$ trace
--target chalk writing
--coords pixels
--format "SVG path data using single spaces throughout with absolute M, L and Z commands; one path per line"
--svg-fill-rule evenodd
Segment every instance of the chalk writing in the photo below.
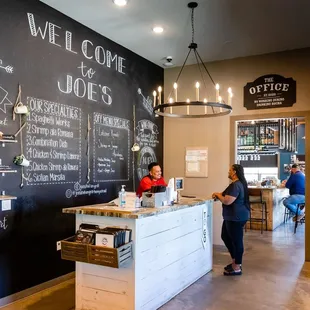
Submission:
M 120 181 L 129 180 L 129 161 L 130 155 L 129 151 L 130 135 L 130 124 L 129 120 L 98 113 L 94 113 L 94 120 L 93 118 L 94 126 L 93 125 L 94 131 L 93 174 L 93 179 L 97 182 L 105 182 L 118 180 Z
M 144 119 L 139 121 L 136 130 L 137 135 L 136 140 L 139 145 L 141 150 L 139 156 L 137 172 L 138 172 L 138 178 L 141 180 L 143 176 L 147 175 L 148 171 L 147 167 L 149 163 L 157 161 L 156 155 L 154 150 L 159 144 L 158 136 L 159 132 L 158 126 L 149 120 Z
M 0 119 L 0 126 L 8 126 L 8 122 L 6 116 L 4 119 Z
M 102 102 L 108 105 L 112 105 L 112 91 L 110 87 L 99 83 L 95 83 L 91 81 L 85 81 L 84 78 L 91 80 L 94 76 L 96 72 L 93 68 L 90 68 L 82 61 L 80 65 L 77 67 L 82 77 L 73 77 L 73 75 L 69 74 L 57 81 L 58 90 L 65 94 L 73 94 L 79 98 L 86 98 L 91 101 L 98 102 Z M 46 40 L 51 44 L 64 49 L 69 52 L 75 54 L 79 53 L 73 49 L 73 33 L 51 22 L 47 21 L 43 24 L 35 18 L 34 13 L 27 13 L 30 34 L 35 37 L 41 38 L 42 40 Z M 95 46 L 92 41 L 85 39 L 80 44 L 80 51 L 87 61 L 91 60 L 96 62 L 98 65 L 113 69 L 120 74 L 125 74 L 125 58 L 99 45 Z
M 58 88 L 62 93 L 69 94 L 74 93 L 74 95 L 80 98 L 86 98 L 89 100 L 96 102 L 103 102 L 108 105 L 112 105 L 112 90 L 107 86 L 103 86 L 99 84 L 84 80 L 85 76 L 90 79 L 94 76 L 95 72 L 92 68 L 87 69 L 87 68 L 82 61 L 80 66 L 77 68 L 80 69 L 83 78 L 75 78 L 71 75 L 66 75 L 65 82 L 62 78 L 62 82 L 58 81 Z
M 86 195 L 90 196 L 91 195 L 98 195 L 107 194 L 107 189 L 100 189 L 99 186 L 100 188 L 99 184 L 86 184 L 82 185 L 78 182 L 77 181 L 74 185 L 74 189 L 67 189 L 65 192 L 65 196 L 68 200 L 69 199 L 72 197 L 74 197 Z
M 1 219 L 0 220 L 0 229 L 6 230 L 8 227 L 7 217 L 5 216 Z
M 28 116 L 26 135 L 26 156 L 30 161 L 30 165 L 25 169 L 27 176 L 27 185 L 58 184 L 69 183 L 73 183 L 81 179 L 81 109 L 76 107 L 31 97 L 27 97 L 27 103 L 31 113 Z

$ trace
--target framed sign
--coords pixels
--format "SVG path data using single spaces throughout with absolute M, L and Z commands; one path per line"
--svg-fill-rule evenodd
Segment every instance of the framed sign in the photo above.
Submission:
M 201 177 L 203 178 L 208 177 L 208 148 L 206 147 L 186 147 L 185 162 L 185 176 L 188 177 Z
M 258 78 L 253 82 L 247 83 L 244 87 L 244 106 L 247 110 L 264 109 L 270 108 L 291 107 L 296 101 L 296 81 L 291 78 L 286 78 L 280 75 L 270 74 Z

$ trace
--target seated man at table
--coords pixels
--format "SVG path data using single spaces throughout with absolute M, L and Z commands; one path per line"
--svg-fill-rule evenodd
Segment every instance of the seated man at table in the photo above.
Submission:
M 283 201 L 284 206 L 290 210 L 295 216 L 297 210 L 297 205 L 301 203 L 305 203 L 305 176 L 300 170 L 299 165 L 295 164 L 293 164 L 291 170 L 291 174 L 288 180 L 287 181 L 283 181 L 282 183 L 285 187 L 289 189 L 290 196 Z M 298 221 L 304 217 L 304 210 L 298 210 L 297 219 L 296 218 L 296 217 L 293 218 L 294 221 Z
M 163 186 L 167 186 L 167 185 L 163 177 L 162 178 L 162 173 L 161 168 L 159 164 L 155 162 L 153 162 L 148 165 L 149 174 L 141 179 L 139 186 L 136 192 L 137 196 L 141 197 L 143 192 L 148 191 L 150 190 L 152 186 L 163 185 Z

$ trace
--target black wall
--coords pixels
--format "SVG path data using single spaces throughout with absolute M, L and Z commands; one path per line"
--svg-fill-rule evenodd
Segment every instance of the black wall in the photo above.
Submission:
M 163 70 L 159 67 L 94 32 L 38 1 L 2 0 L 0 4 L 0 60 L 0 130 L 5 134 L 15 134 L 20 126 L 20 115 L 13 120 L 13 109 L 20 84 L 22 89 L 21 102 L 30 109 L 26 127 L 17 137 L 18 143 L 7 143 L 0 149 L 1 165 L 16 169 L 18 173 L 8 173 L 0 177 L 0 190 L 18 198 L 12 204 L 12 210 L 0 212 L 0 298 L 1 298 L 75 270 L 73 263 L 61 260 L 60 253 L 56 251 L 56 242 L 74 234 L 75 216 L 62 214 L 62 208 L 110 201 L 116 197 L 122 183 L 131 191 L 144 173 L 148 163 L 155 160 L 162 163 L 162 119 L 154 117 L 151 112 L 153 89 L 163 84 Z M 30 160 L 30 166 L 24 169 L 24 187 L 20 189 L 22 168 L 13 164 L 13 157 L 22 153 Z M 140 152 L 132 153 L 131 147 L 135 141 L 140 144 Z M 136 132 L 133 123 L 133 109 L 136 105 Z M 85 45 L 83 56 L 83 41 Z

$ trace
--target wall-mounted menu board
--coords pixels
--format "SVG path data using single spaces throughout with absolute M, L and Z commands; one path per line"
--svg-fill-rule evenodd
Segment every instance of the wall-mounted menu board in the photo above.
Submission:
M 18 102 L 20 107 L 26 106 L 30 114 L 25 117 L 26 125 L 16 137 L 17 143 L 0 144 L 0 168 L 18 171 L 0 175 L 0 188 L 5 194 L 17 197 L 9 211 L 0 211 L 0 301 L 4 297 L 72 271 L 75 265 L 60 259 L 60 253 L 56 251 L 56 242 L 74 233 L 74 216 L 62 215 L 61 210 L 66 207 L 105 202 L 115 198 L 121 184 L 125 184 L 127 190 L 132 190 L 147 171 L 147 165 L 152 161 L 162 162 L 162 119 L 154 117 L 152 111 L 152 90 L 163 83 L 163 69 L 108 39 L 103 37 L 38 1 L 2 0 L 0 4 L 0 43 L 0 131 L 7 137 L 14 137 L 23 123 L 18 113 L 13 120 L 13 110 L 18 94 L 18 84 L 22 86 Z M 13 163 L 13 157 L 23 154 L 30 164 L 22 169 Z M 134 153 L 130 150 L 135 142 L 140 145 L 140 151 Z M 136 128 L 134 128 L 133 115 L 135 109 Z
M 97 182 L 128 181 L 130 174 L 130 121 L 128 120 L 102 114 L 95 112 L 93 118 L 94 119 L 93 126 L 94 131 L 93 134 L 93 179 Z

